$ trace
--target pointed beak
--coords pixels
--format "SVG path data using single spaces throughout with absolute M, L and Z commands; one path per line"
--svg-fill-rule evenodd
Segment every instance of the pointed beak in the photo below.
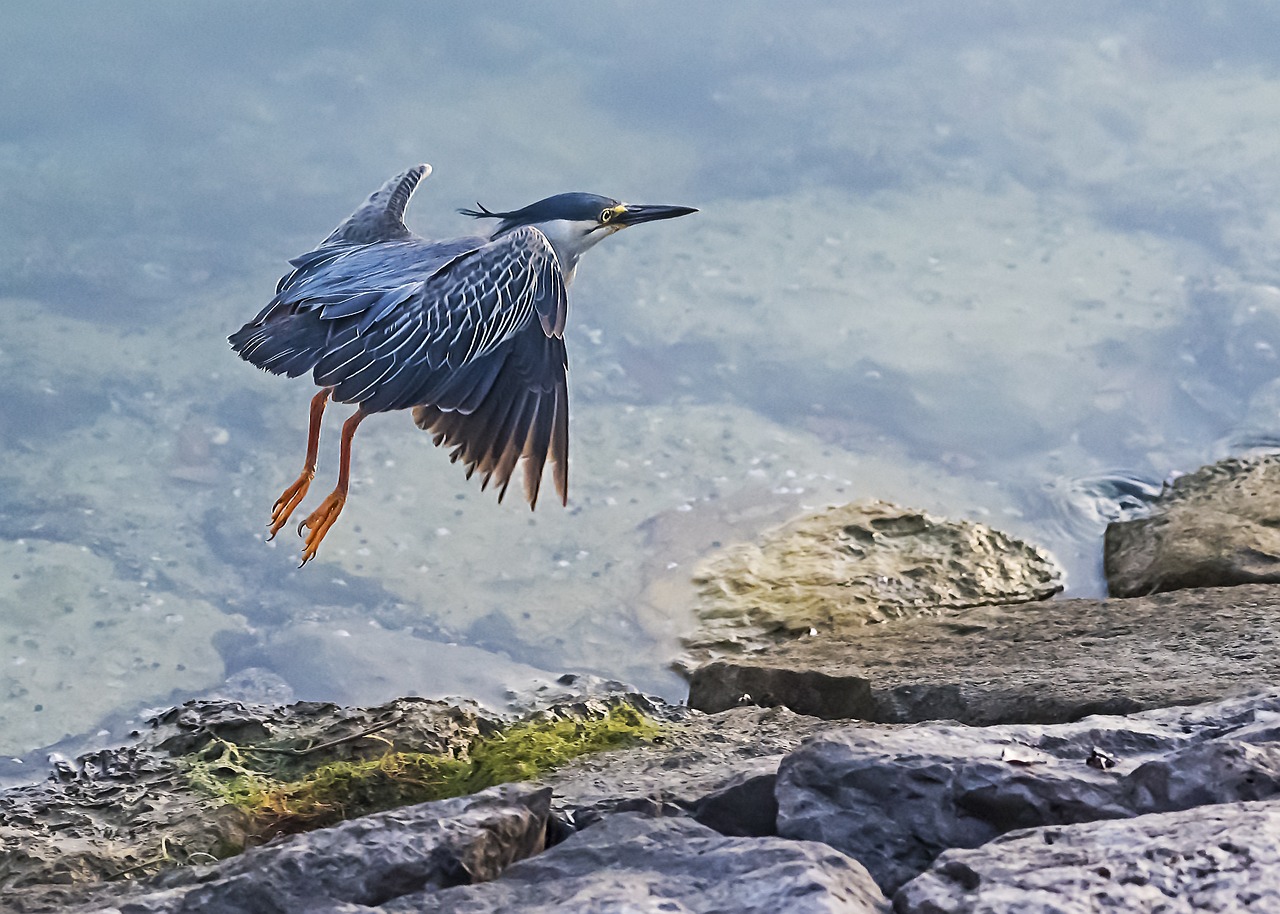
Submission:
M 683 206 L 659 205 L 638 205 L 626 204 L 613 221 L 613 225 L 629 226 L 652 221 L 674 218 L 697 212 L 697 209 Z

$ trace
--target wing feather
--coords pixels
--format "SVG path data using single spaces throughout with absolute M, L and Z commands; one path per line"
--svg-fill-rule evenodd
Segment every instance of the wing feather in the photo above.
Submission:
M 539 397 L 533 409 L 533 416 L 523 450 L 524 462 L 524 480 L 525 496 L 532 509 L 536 504 L 551 437 L 555 405 L 553 396 Z
M 420 405 L 412 411 L 416 425 L 434 434 L 435 444 L 452 448 L 451 458 L 464 464 L 469 476 L 478 471 L 486 487 L 491 481 L 503 495 L 517 465 L 523 457 L 525 494 L 531 506 L 535 505 L 548 454 L 552 457 L 556 489 L 564 502 L 567 494 L 567 421 L 568 417 L 567 362 L 563 338 L 547 337 L 536 323 L 517 336 L 503 355 L 505 360 L 487 395 L 468 413 L 447 410 L 435 405 Z
M 567 504 L 569 445 L 568 420 L 568 396 L 567 385 L 558 385 L 555 390 L 553 426 L 550 443 L 550 455 L 553 465 L 553 480 L 562 504 Z

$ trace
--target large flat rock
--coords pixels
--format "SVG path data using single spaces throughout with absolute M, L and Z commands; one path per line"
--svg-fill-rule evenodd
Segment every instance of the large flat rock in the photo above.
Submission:
M 1220 805 L 1123 820 L 1019 831 L 996 839 L 978 849 L 945 852 L 928 872 L 905 886 L 894 898 L 896 914 L 978 914 L 982 912 L 1036 912 L 1040 914 L 1225 914 L 1280 911 L 1280 804 L 1271 801 Z
M 817 736 L 782 761 L 777 784 L 779 835 L 824 842 L 863 862 L 885 892 L 892 892 L 927 867 L 940 852 L 955 847 L 976 847 L 1015 829 L 1113 819 L 1280 796 L 1280 692 L 1273 692 L 1189 708 L 1162 709 L 1131 716 L 1098 716 L 1070 724 L 978 728 L 939 723 L 902 728 L 847 727 Z
M 808 716 L 902 723 L 946 718 L 970 724 L 1065 722 L 1096 713 L 1128 713 L 1156 707 L 1201 702 L 1280 682 L 1280 585 L 1249 585 L 1184 591 L 1130 599 L 1045 601 L 1011 606 L 978 607 L 941 618 L 919 618 L 871 626 L 841 636 L 804 638 L 742 657 L 709 663 L 691 676 L 689 706 L 711 713 L 742 704 L 783 705 Z

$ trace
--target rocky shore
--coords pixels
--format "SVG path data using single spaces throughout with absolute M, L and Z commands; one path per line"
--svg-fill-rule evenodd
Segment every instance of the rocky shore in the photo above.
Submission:
M 223 912 L 256 911 L 704 911 L 1087 912 L 1280 910 L 1280 664 L 1274 647 L 1280 632 L 1280 552 L 1267 537 L 1280 522 L 1280 501 L 1265 485 L 1280 461 L 1234 459 L 1181 479 L 1140 518 L 1111 525 L 1105 551 L 1116 599 L 1055 601 L 1052 562 L 1035 549 L 981 529 L 879 505 L 800 522 L 748 548 L 726 552 L 703 569 L 706 629 L 686 639 L 689 705 L 674 706 L 606 684 L 581 681 L 518 719 L 414 698 L 366 709 L 203 701 L 162 712 L 129 745 L 58 766 L 45 782 L 0 793 L 0 901 L 12 911 Z M 797 531 L 821 560 L 800 574 L 778 556 L 794 548 Z M 725 608 L 746 593 L 748 612 Z

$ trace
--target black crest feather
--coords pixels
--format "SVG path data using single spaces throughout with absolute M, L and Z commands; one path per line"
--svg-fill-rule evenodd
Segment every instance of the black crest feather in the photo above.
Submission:
M 461 208 L 457 210 L 458 214 L 475 218 L 507 218 L 512 214 L 494 212 L 489 210 L 477 201 L 475 210 Z

